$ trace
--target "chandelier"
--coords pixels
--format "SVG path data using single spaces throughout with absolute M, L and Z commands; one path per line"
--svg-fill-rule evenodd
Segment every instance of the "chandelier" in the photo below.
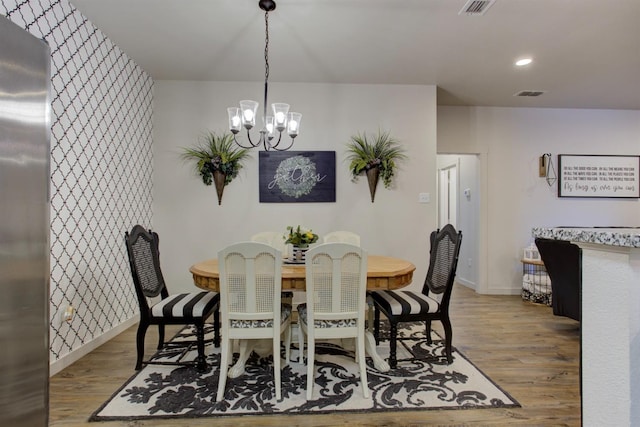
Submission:
M 269 64 L 268 54 L 269 40 L 268 13 L 276 9 L 276 1 L 268 0 L 259 0 L 259 8 L 265 12 L 265 47 L 264 51 L 265 65 L 263 116 L 264 127 L 260 131 L 259 141 L 253 142 L 249 131 L 256 125 L 256 115 L 259 103 L 251 100 L 240 100 L 240 107 L 228 107 L 229 128 L 237 145 L 247 149 L 254 148 L 262 145 L 266 151 L 272 150 L 285 151 L 292 147 L 294 140 L 298 134 L 302 115 L 295 112 L 289 112 L 289 105 L 284 103 L 272 103 L 273 115 L 267 115 L 267 107 Z M 240 143 L 236 137 L 242 127 L 246 128 L 248 145 Z M 286 130 L 291 140 L 287 147 L 279 146 L 282 138 L 282 133 Z M 278 139 L 274 141 L 276 132 L 278 132 Z

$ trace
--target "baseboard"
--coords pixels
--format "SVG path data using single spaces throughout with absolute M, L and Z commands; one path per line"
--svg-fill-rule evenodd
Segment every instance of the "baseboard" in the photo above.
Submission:
M 135 316 L 89 342 L 81 347 L 70 352 L 54 362 L 50 363 L 49 374 L 52 376 L 58 373 L 92 351 L 132 326 L 138 323 L 139 316 Z
M 456 278 L 456 283 L 460 284 L 464 286 L 473 290 L 476 290 L 477 288 L 476 283 L 462 278 Z

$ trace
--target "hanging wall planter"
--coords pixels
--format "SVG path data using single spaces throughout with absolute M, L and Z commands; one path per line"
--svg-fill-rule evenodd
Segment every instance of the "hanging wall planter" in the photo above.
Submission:
M 225 186 L 226 176 L 225 174 L 217 170 L 213 172 L 213 179 L 216 190 L 218 200 L 218 204 L 221 205 L 221 202 L 224 189 Z
M 221 203 L 224 187 L 230 183 L 237 175 L 242 166 L 242 162 L 249 156 L 248 150 L 237 147 L 233 141 L 232 135 L 225 133 L 220 135 L 210 132 L 201 138 L 196 147 L 192 148 L 184 148 L 182 155 L 183 160 L 195 162 L 195 171 L 201 178 L 204 184 L 210 186 L 213 182 L 215 185 L 219 206 Z
M 372 202 L 373 204 L 374 201 L 377 185 L 379 178 L 379 168 L 377 167 L 373 167 L 365 171 L 367 172 L 366 173 Z
M 389 132 L 384 132 L 378 131 L 377 135 L 370 137 L 365 133 L 352 136 L 351 139 L 347 144 L 347 158 L 350 162 L 349 167 L 353 181 L 357 181 L 357 178 L 364 172 L 367 176 L 372 203 L 374 202 L 377 185 L 380 178 L 383 182 L 386 189 L 391 187 L 392 181 L 398 162 L 407 158 L 402 147 L 396 139 L 390 136 Z

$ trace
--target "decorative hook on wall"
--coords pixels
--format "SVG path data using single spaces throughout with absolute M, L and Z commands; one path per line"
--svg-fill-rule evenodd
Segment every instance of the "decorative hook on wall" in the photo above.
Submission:
M 539 159 L 539 176 L 545 178 L 547 183 L 550 187 L 556 183 L 557 179 L 557 174 L 553 166 L 552 157 L 551 153 L 544 153 Z

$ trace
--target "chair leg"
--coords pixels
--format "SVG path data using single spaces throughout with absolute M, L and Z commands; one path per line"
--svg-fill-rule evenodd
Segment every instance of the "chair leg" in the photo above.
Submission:
M 443 327 L 445 336 L 445 350 L 448 364 L 451 364 L 453 360 L 452 355 L 452 329 L 450 320 L 448 316 L 446 316 L 441 319 Z
M 374 312 L 374 336 L 376 344 L 377 345 L 381 344 L 380 343 L 380 311 L 376 305 Z
M 367 316 L 366 320 L 367 326 L 366 324 L 365 329 L 369 328 L 371 330 L 373 329 L 372 324 L 373 326 L 374 319 L 375 303 L 374 305 L 373 297 L 369 295 L 367 295 L 366 300 L 367 306 L 366 304 Z
M 142 362 L 144 355 L 144 343 L 145 339 L 146 331 L 149 325 L 147 322 L 140 321 L 137 332 L 136 342 L 137 348 L 137 357 L 135 370 L 140 370 L 142 367 Z
M 315 371 L 314 367 L 315 353 L 315 340 L 307 335 L 307 389 L 306 396 L 307 400 L 311 400 L 313 391 L 313 387 L 315 380 Z
M 298 360 L 299 364 L 304 364 L 304 358 L 305 338 L 304 340 L 305 333 L 302 327 L 300 320 L 298 322 L 298 337 L 299 355 Z
M 159 336 L 157 348 L 159 350 L 163 347 L 164 343 L 165 331 L 165 325 L 163 324 L 159 324 L 158 327 Z
M 431 324 L 432 326 L 431 320 L 427 320 L 426 322 L 425 320 L 425 329 L 427 344 L 430 345 L 432 344 L 432 331 Z
M 397 323 L 390 320 L 390 347 L 389 364 L 391 369 L 395 369 L 397 366 Z
M 272 343 L 273 343 L 273 350 L 274 372 L 274 380 L 276 400 L 281 400 L 281 368 L 280 345 L 280 336 L 274 336 Z
M 206 371 L 207 365 L 205 356 L 204 351 L 204 324 L 200 323 L 196 325 L 197 352 L 198 353 L 196 363 L 198 371 L 202 372 Z
M 285 333 L 285 365 L 289 365 L 290 361 L 290 357 L 291 337 L 292 334 L 291 329 L 291 325 L 289 322 L 286 326 Z
M 219 371 L 219 376 L 218 387 L 216 396 L 216 400 L 220 401 L 224 399 L 225 390 L 226 382 L 228 374 L 228 370 L 231 348 L 231 339 L 223 338 L 221 345 L 221 355 Z
M 220 314 L 219 310 L 215 310 L 214 313 L 214 347 L 219 349 L 220 345 Z
M 359 365 L 360 371 L 360 375 L 363 391 L 363 396 L 368 399 L 369 396 L 369 392 L 367 376 L 366 368 L 366 364 L 365 343 L 364 334 L 359 334 L 356 339 L 357 359 Z

